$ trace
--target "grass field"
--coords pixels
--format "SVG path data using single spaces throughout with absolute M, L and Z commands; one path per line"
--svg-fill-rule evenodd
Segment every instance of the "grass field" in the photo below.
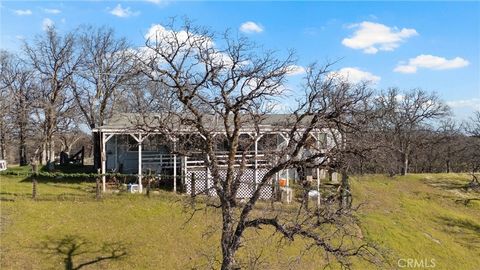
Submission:
M 185 210 L 184 196 L 161 192 L 150 197 L 122 193 L 118 194 L 108 194 L 100 201 L 94 200 L 94 184 L 78 182 L 64 183 L 61 178 L 40 182 L 38 186 L 39 197 L 36 201 L 31 199 L 32 184 L 21 177 L 0 175 L 1 221 L 1 269 L 105 269 L 203 269 L 219 259 L 220 251 L 218 246 L 220 217 L 218 212 L 211 210 L 199 212 L 188 222 L 190 216 Z M 362 204 L 358 213 L 365 237 L 374 241 L 387 252 L 390 265 L 381 268 L 406 269 L 404 260 L 399 266 L 398 259 L 413 259 L 434 262 L 434 269 L 480 269 L 480 204 L 478 200 L 467 200 L 480 197 L 479 193 L 462 189 L 469 179 L 465 174 L 422 174 L 390 178 L 377 175 L 351 178 L 355 204 Z M 279 246 L 277 237 L 268 230 L 246 234 L 247 246 L 241 250 L 240 257 L 246 260 L 261 254 L 257 269 L 318 269 L 325 262 L 319 250 L 308 250 L 298 261 L 298 255 L 305 245 L 299 240 Z M 375 267 L 361 262 L 355 262 L 352 269 L 367 269 Z M 20 171 L 25 169 L 13 168 Z

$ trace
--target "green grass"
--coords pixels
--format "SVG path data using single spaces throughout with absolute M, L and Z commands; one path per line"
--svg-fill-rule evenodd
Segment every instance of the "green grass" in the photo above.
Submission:
M 217 267 L 220 256 L 218 241 L 220 234 L 220 216 L 217 210 L 200 211 L 188 222 L 190 215 L 185 210 L 184 196 L 161 192 L 150 197 L 128 194 L 108 194 L 100 201 L 94 200 L 94 183 L 81 181 L 64 183 L 59 179 L 41 181 L 38 186 L 39 196 L 35 202 L 31 198 L 32 184 L 19 176 L 0 175 L 1 221 L 1 269 L 65 269 L 65 251 L 76 249 L 72 256 L 74 266 L 101 257 L 111 255 L 111 250 L 116 248 L 121 251 L 118 259 L 106 259 L 81 269 L 203 269 L 212 264 Z M 480 264 L 480 201 L 471 201 L 466 204 L 462 203 L 464 199 L 480 197 L 478 193 L 464 191 L 461 187 L 469 181 L 468 176 L 460 174 L 421 175 L 390 178 L 374 175 L 352 178 L 352 185 L 355 204 L 362 204 L 358 213 L 365 237 L 378 243 L 383 250 L 387 251 L 391 269 L 397 269 L 397 259 L 435 259 L 436 269 L 477 269 Z M 303 255 L 301 261 L 297 260 L 299 252 L 303 250 L 305 243 L 297 241 L 278 247 L 278 239 L 269 229 L 256 232 L 249 232 L 246 236 L 247 246 L 240 251 L 240 258 L 245 261 L 261 253 L 261 260 L 256 264 L 259 269 L 318 269 L 323 263 L 322 254 L 317 250 L 310 250 Z M 373 266 L 356 260 L 353 269 L 369 269 Z M 17 171 L 28 170 L 24 168 L 12 168 Z M 47 250 L 58 246 L 58 251 Z

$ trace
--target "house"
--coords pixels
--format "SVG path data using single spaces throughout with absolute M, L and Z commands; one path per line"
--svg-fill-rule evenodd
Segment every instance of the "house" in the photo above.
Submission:
M 93 132 L 100 132 L 102 155 L 101 174 L 109 172 L 119 172 L 137 175 L 140 192 L 143 188 L 142 179 L 147 171 L 171 179 L 175 193 L 181 184 L 188 194 L 207 193 L 213 196 L 215 192 L 212 188 L 213 182 L 211 175 L 195 143 L 202 143 L 203 138 L 175 116 L 154 115 L 142 116 L 135 114 L 116 114 L 106 125 L 96 128 Z M 286 157 L 278 157 L 275 150 L 285 146 L 289 140 L 287 130 L 294 116 L 286 114 L 271 114 L 263 116 L 261 124 L 256 127 L 245 125 L 241 132 L 240 138 L 249 138 L 250 145 L 235 157 L 239 165 L 242 158 L 247 162 L 241 178 L 241 185 L 238 192 L 238 197 L 249 197 L 267 171 L 272 159 Z M 262 191 L 261 198 L 270 198 L 273 193 L 273 186 L 282 178 L 284 185 L 289 186 L 291 181 L 296 181 L 302 174 L 318 180 L 326 174 L 318 168 L 306 168 L 306 172 L 300 172 L 296 169 L 289 169 L 282 171 L 276 175 L 272 183 Z M 218 162 L 221 167 L 226 165 L 228 145 L 222 139 L 224 132 L 222 124 L 216 116 L 208 116 L 208 128 L 219 138 L 215 149 Z M 310 133 L 315 144 L 323 151 L 333 146 L 329 130 L 316 130 Z M 105 175 L 102 179 L 103 192 L 106 190 Z M 164 127 L 167 122 L 168 128 L 158 129 L 159 125 Z M 221 175 L 225 175 L 225 171 L 220 171 Z

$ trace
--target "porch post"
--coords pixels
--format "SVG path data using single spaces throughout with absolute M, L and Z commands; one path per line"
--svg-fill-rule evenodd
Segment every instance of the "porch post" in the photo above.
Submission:
M 106 192 L 106 175 L 105 177 L 106 169 L 106 152 L 105 147 L 106 149 L 105 136 L 105 135 L 102 131 L 101 142 L 102 147 L 101 152 L 101 165 L 102 183 L 102 192 Z
M 318 164 L 316 169 L 317 179 L 317 190 L 318 194 L 317 199 L 317 206 L 319 207 L 321 202 L 320 185 L 320 171 L 319 164 Z M 317 133 L 317 141 L 316 139 L 317 145 L 317 151 L 320 151 L 320 135 L 318 131 Z
M 177 156 L 175 152 L 176 150 L 176 141 L 174 140 L 174 147 L 173 164 L 173 187 L 175 194 L 177 191 Z
M 316 168 L 317 180 L 317 190 L 318 194 L 317 199 L 317 206 L 320 206 L 321 199 L 320 192 L 320 171 L 319 167 Z
M 117 173 L 121 172 L 119 171 L 118 160 L 118 136 L 115 136 L 115 169 Z
M 143 192 L 142 179 L 142 135 L 140 132 L 138 139 L 139 137 L 138 144 L 138 176 L 139 188 L 139 192 L 141 193 Z
M 255 138 L 255 142 L 254 149 L 255 147 L 254 158 L 254 184 L 255 190 L 257 189 L 258 177 L 258 156 L 257 158 L 258 152 L 258 138 Z
M 205 183 L 206 189 L 206 195 L 208 195 L 209 197 L 210 191 L 210 184 L 209 182 L 211 173 L 210 170 L 209 166 L 207 164 L 206 169 L 206 185 Z M 207 160 L 210 161 L 210 159 L 207 155 Z
M 187 158 L 188 160 L 187 156 L 184 156 L 183 158 L 183 162 L 182 162 L 184 166 L 183 175 L 183 183 L 185 191 L 185 192 L 189 193 L 187 191 L 187 180 L 190 185 L 190 187 L 192 187 L 192 183 L 190 179 L 188 177 L 188 173 Z M 192 188 L 191 190 L 190 188 L 190 194 L 191 192 Z

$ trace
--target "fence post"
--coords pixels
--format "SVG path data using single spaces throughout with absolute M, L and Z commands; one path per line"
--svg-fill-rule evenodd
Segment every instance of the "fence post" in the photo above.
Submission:
M 193 198 L 195 195 L 195 186 L 196 182 L 195 184 L 196 179 L 195 174 L 196 173 L 192 172 L 191 180 L 190 182 L 191 188 L 190 192 L 191 190 L 191 197 Z
M 100 200 L 101 198 L 101 190 L 100 177 L 97 176 L 95 179 L 96 179 L 96 184 L 95 191 L 96 189 L 96 194 L 95 196 L 96 200 Z
M 95 189 L 96 193 L 95 197 L 97 201 L 98 200 L 101 199 L 101 186 L 100 181 L 101 177 L 104 177 L 101 174 L 101 169 L 97 169 L 98 176 L 94 179 L 96 179 L 96 185 Z
M 32 199 L 36 200 L 37 198 L 37 187 L 38 183 L 36 179 L 34 177 L 32 180 Z
M 36 179 L 36 177 L 38 173 L 38 165 L 36 161 L 37 160 L 32 159 L 31 163 L 32 169 L 32 199 L 36 200 L 37 198 L 37 189 L 38 183 Z
M 151 181 L 151 169 L 148 169 L 147 178 L 146 196 L 149 197 L 150 197 Z
M 38 166 L 36 162 L 35 162 L 33 163 L 32 164 L 32 172 L 35 176 L 38 172 Z

